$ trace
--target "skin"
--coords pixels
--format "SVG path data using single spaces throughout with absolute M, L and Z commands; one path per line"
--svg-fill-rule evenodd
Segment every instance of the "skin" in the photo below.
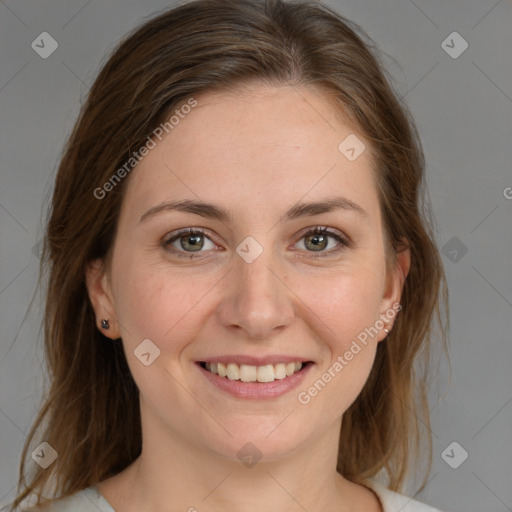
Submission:
M 103 318 L 109 319 L 111 329 L 101 331 L 113 339 L 121 337 L 129 367 L 140 391 L 143 443 L 142 455 L 124 471 L 98 485 L 101 492 L 115 509 L 125 511 L 196 510 L 251 511 L 258 510 L 375 512 L 383 510 L 376 495 L 364 486 L 348 481 L 336 472 L 337 448 L 343 413 L 358 396 L 371 370 L 378 343 L 388 335 L 382 329 L 306 406 L 298 402 L 297 393 L 306 390 L 344 354 L 358 335 L 398 303 L 410 263 L 409 249 L 398 252 L 398 263 L 390 274 L 386 273 L 382 223 L 369 150 L 351 162 L 337 148 L 351 132 L 364 140 L 339 114 L 318 90 L 307 88 L 256 86 L 236 93 L 208 93 L 196 98 L 199 104 L 131 171 L 121 211 L 109 270 L 100 259 L 89 264 L 87 284 L 99 329 Z M 269 400 L 246 400 L 232 397 L 210 384 L 197 369 L 196 361 L 224 354 L 262 355 L 275 354 L 296 355 L 314 362 L 305 383 L 281 397 Z M 140 221 L 141 215 L 155 205 L 177 199 L 199 200 L 221 206 L 233 214 L 229 223 L 192 213 L 167 211 Z M 367 210 L 367 218 L 344 209 L 283 221 L 283 213 L 298 202 L 321 201 L 334 195 L 343 195 Z M 161 243 L 178 230 L 189 227 L 205 229 L 204 245 L 199 254 L 177 240 L 172 246 L 189 258 L 181 258 L 166 251 Z M 302 232 L 315 226 L 327 226 L 351 239 L 353 247 L 343 247 L 331 236 L 319 255 Z M 249 235 L 263 247 L 263 253 L 252 263 L 245 262 L 235 249 Z M 147 367 L 133 353 L 143 339 L 151 339 L 161 354 Z M 249 441 L 263 454 L 260 462 L 248 469 L 235 455 Z M 391 331 L 393 318 L 384 325 Z

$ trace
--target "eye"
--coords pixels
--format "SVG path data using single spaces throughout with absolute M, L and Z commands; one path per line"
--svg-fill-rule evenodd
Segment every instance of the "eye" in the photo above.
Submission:
M 319 227 L 319 226 L 308 230 L 302 234 L 301 242 L 308 252 L 315 252 L 320 254 L 310 255 L 316 257 L 322 257 L 337 253 L 347 247 L 352 245 L 350 241 L 337 232 L 324 227 Z M 331 250 L 326 251 L 325 249 L 329 247 L 329 238 L 334 239 L 336 243 L 331 246 Z
M 207 241 L 211 244 L 211 248 L 206 245 L 206 249 L 213 249 L 217 246 L 207 237 L 202 229 L 195 228 L 188 228 L 179 231 L 171 237 L 163 241 L 163 245 L 166 250 L 180 257 L 189 258 L 189 259 L 194 257 L 193 253 L 205 252 L 201 250 L 205 247 L 205 241 Z
M 217 247 L 205 233 L 201 228 L 186 228 L 174 233 L 173 235 L 163 241 L 162 244 L 165 250 L 179 257 L 191 259 L 196 257 L 194 253 L 206 252 L 202 249 L 209 250 L 214 249 Z M 302 234 L 301 240 L 306 251 L 312 253 L 319 253 L 317 254 L 311 254 L 312 257 L 322 257 L 331 255 L 340 251 L 347 247 L 351 247 L 352 243 L 347 239 L 337 232 L 325 227 L 318 226 L 309 229 Z M 336 241 L 331 246 L 329 251 L 324 250 L 329 248 L 329 239 Z

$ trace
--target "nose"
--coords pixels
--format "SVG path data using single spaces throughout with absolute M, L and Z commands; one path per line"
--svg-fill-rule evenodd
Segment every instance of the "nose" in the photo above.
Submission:
M 250 340 L 261 340 L 266 339 L 283 330 L 292 321 L 294 314 L 293 302 L 291 298 L 293 294 L 285 282 L 281 271 L 269 251 L 264 251 L 255 261 L 248 263 L 237 255 L 234 263 L 234 267 L 228 277 L 228 283 L 224 288 L 224 292 L 218 311 L 221 324 L 226 328 L 236 332 L 237 336 L 241 335 Z

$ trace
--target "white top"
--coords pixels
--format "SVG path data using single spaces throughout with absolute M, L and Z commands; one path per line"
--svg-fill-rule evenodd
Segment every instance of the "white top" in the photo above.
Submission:
M 64 499 L 56 501 L 47 508 L 44 512 L 116 512 L 99 491 L 97 486 L 93 485 Z M 366 483 L 377 495 L 381 502 L 384 512 L 441 512 L 441 511 L 422 503 L 392 491 L 380 484 L 367 479 Z

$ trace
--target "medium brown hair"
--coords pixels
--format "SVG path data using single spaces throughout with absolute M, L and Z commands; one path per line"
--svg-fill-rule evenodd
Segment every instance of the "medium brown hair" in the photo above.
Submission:
M 42 253 L 40 279 L 47 278 L 45 291 L 44 346 L 49 384 L 23 449 L 15 508 L 30 494 L 37 494 L 37 505 L 46 503 L 47 489 L 54 498 L 67 496 L 120 472 L 139 456 L 142 444 L 138 389 L 130 373 L 121 344 L 108 339 L 98 330 L 85 282 L 87 264 L 97 258 L 109 260 L 124 191 L 129 175 L 100 200 L 93 194 L 145 143 L 155 130 L 176 108 L 203 92 L 232 90 L 255 83 L 315 87 L 348 116 L 370 145 L 386 240 L 389 245 L 385 260 L 390 269 L 395 262 L 396 253 L 406 240 L 411 251 L 411 264 L 401 298 L 402 308 L 387 339 L 378 344 L 375 362 L 363 390 L 343 416 L 337 471 L 352 481 L 361 481 L 385 470 L 391 490 L 400 490 L 413 459 L 419 454 L 421 423 L 428 440 L 428 475 L 431 465 L 432 442 L 430 437 L 427 395 L 432 342 L 438 341 L 446 353 L 446 331 L 441 317 L 444 310 L 448 327 L 448 293 L 442 262 L 434 240 L 428 195 L 424 182 L 425 163 L 419 137 L 408 110 L 393 90 L 373 42 L 358 26 L 317 2 L 284 2 L 280 0 L 196 0 L 164 12 L 133 31 L 115 50 L 96 78 L 65 148 L 57 174 Z M 45 470 L 34 464 L 26 455 L 44 440 L 57 451 L 59 457 Z M 25 477 L 25 460 L 31 463 L 30 482 Z M 439 327 L 439 337 L 434 336 L 434 323 Z

